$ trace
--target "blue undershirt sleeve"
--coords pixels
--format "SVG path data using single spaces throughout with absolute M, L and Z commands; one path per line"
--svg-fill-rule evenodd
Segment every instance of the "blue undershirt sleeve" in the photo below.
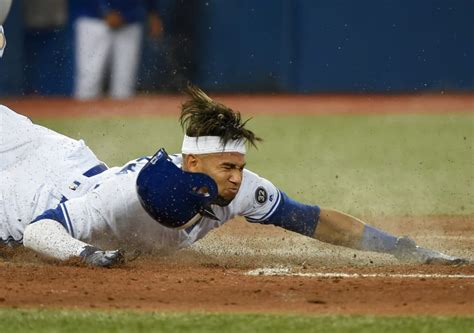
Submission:
M 263 220 L 255 221 L 256 220 L 246 219 L 250 222 L 255 222 L 263 224 L 271 224 L 307 236 L 313 236 L 320 216 L 320 207 L 303 204 L 296 201 L 287 196 L 285 193 L 280 191 L 281 195 L 280 203 L 271 216 Z

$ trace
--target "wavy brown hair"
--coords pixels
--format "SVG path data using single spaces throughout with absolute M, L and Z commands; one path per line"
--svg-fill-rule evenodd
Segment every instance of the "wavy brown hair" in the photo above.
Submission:
M 187 136 L 193 137 L 204 136 L 220 136 L 223 145 L 232 140 L 245 140 L 246 143 L 256 147 L 256 143 L 263 140 L 255 135 L 252 131 L 245 128 L 245 126 L 250 119 L 242 121 L 240 113 L 220 103 L 214 101 L 209 96 L 196 86 L 188 84 L 186 91 L 190 99 L 183 103 L 181 109 L 180 123 Z

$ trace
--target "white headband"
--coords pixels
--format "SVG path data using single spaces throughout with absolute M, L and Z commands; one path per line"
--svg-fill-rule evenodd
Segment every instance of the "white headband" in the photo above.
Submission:
M 232 140 L 223 145 L 219 136 L 208 136 L 190 137 L 185 135 L 183 140 L 182 149 L 182 154 L 207 154 L 212 153 L 233 152 L 237 152 L 242 154 L 246 154 L 246 149 L 244 140 Z

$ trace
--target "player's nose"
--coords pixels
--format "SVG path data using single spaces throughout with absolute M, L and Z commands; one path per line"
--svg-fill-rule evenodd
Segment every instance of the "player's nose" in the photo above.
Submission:
M 229 181 L 234 184 L 239 185 L 241 184 L 242 178 L 242 172 L 239 170 L 233 170 L 231 173 L 230 178 L 229 176 Z

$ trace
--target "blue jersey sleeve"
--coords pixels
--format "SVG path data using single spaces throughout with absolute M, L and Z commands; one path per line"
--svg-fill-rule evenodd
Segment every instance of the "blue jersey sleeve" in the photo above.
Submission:
M 307 236 L 313 236 L 320 216 L 320 209 L 318 206 L 306 205 L 298 202 L 288 197 L 285 193 L 280 191 L 280 200 L 278 205 L 270 216 L 263 220 L 256 221 L 247 218 L 247 221 L 252 222 L 257 222 L 263 224 L 271 224 Z

